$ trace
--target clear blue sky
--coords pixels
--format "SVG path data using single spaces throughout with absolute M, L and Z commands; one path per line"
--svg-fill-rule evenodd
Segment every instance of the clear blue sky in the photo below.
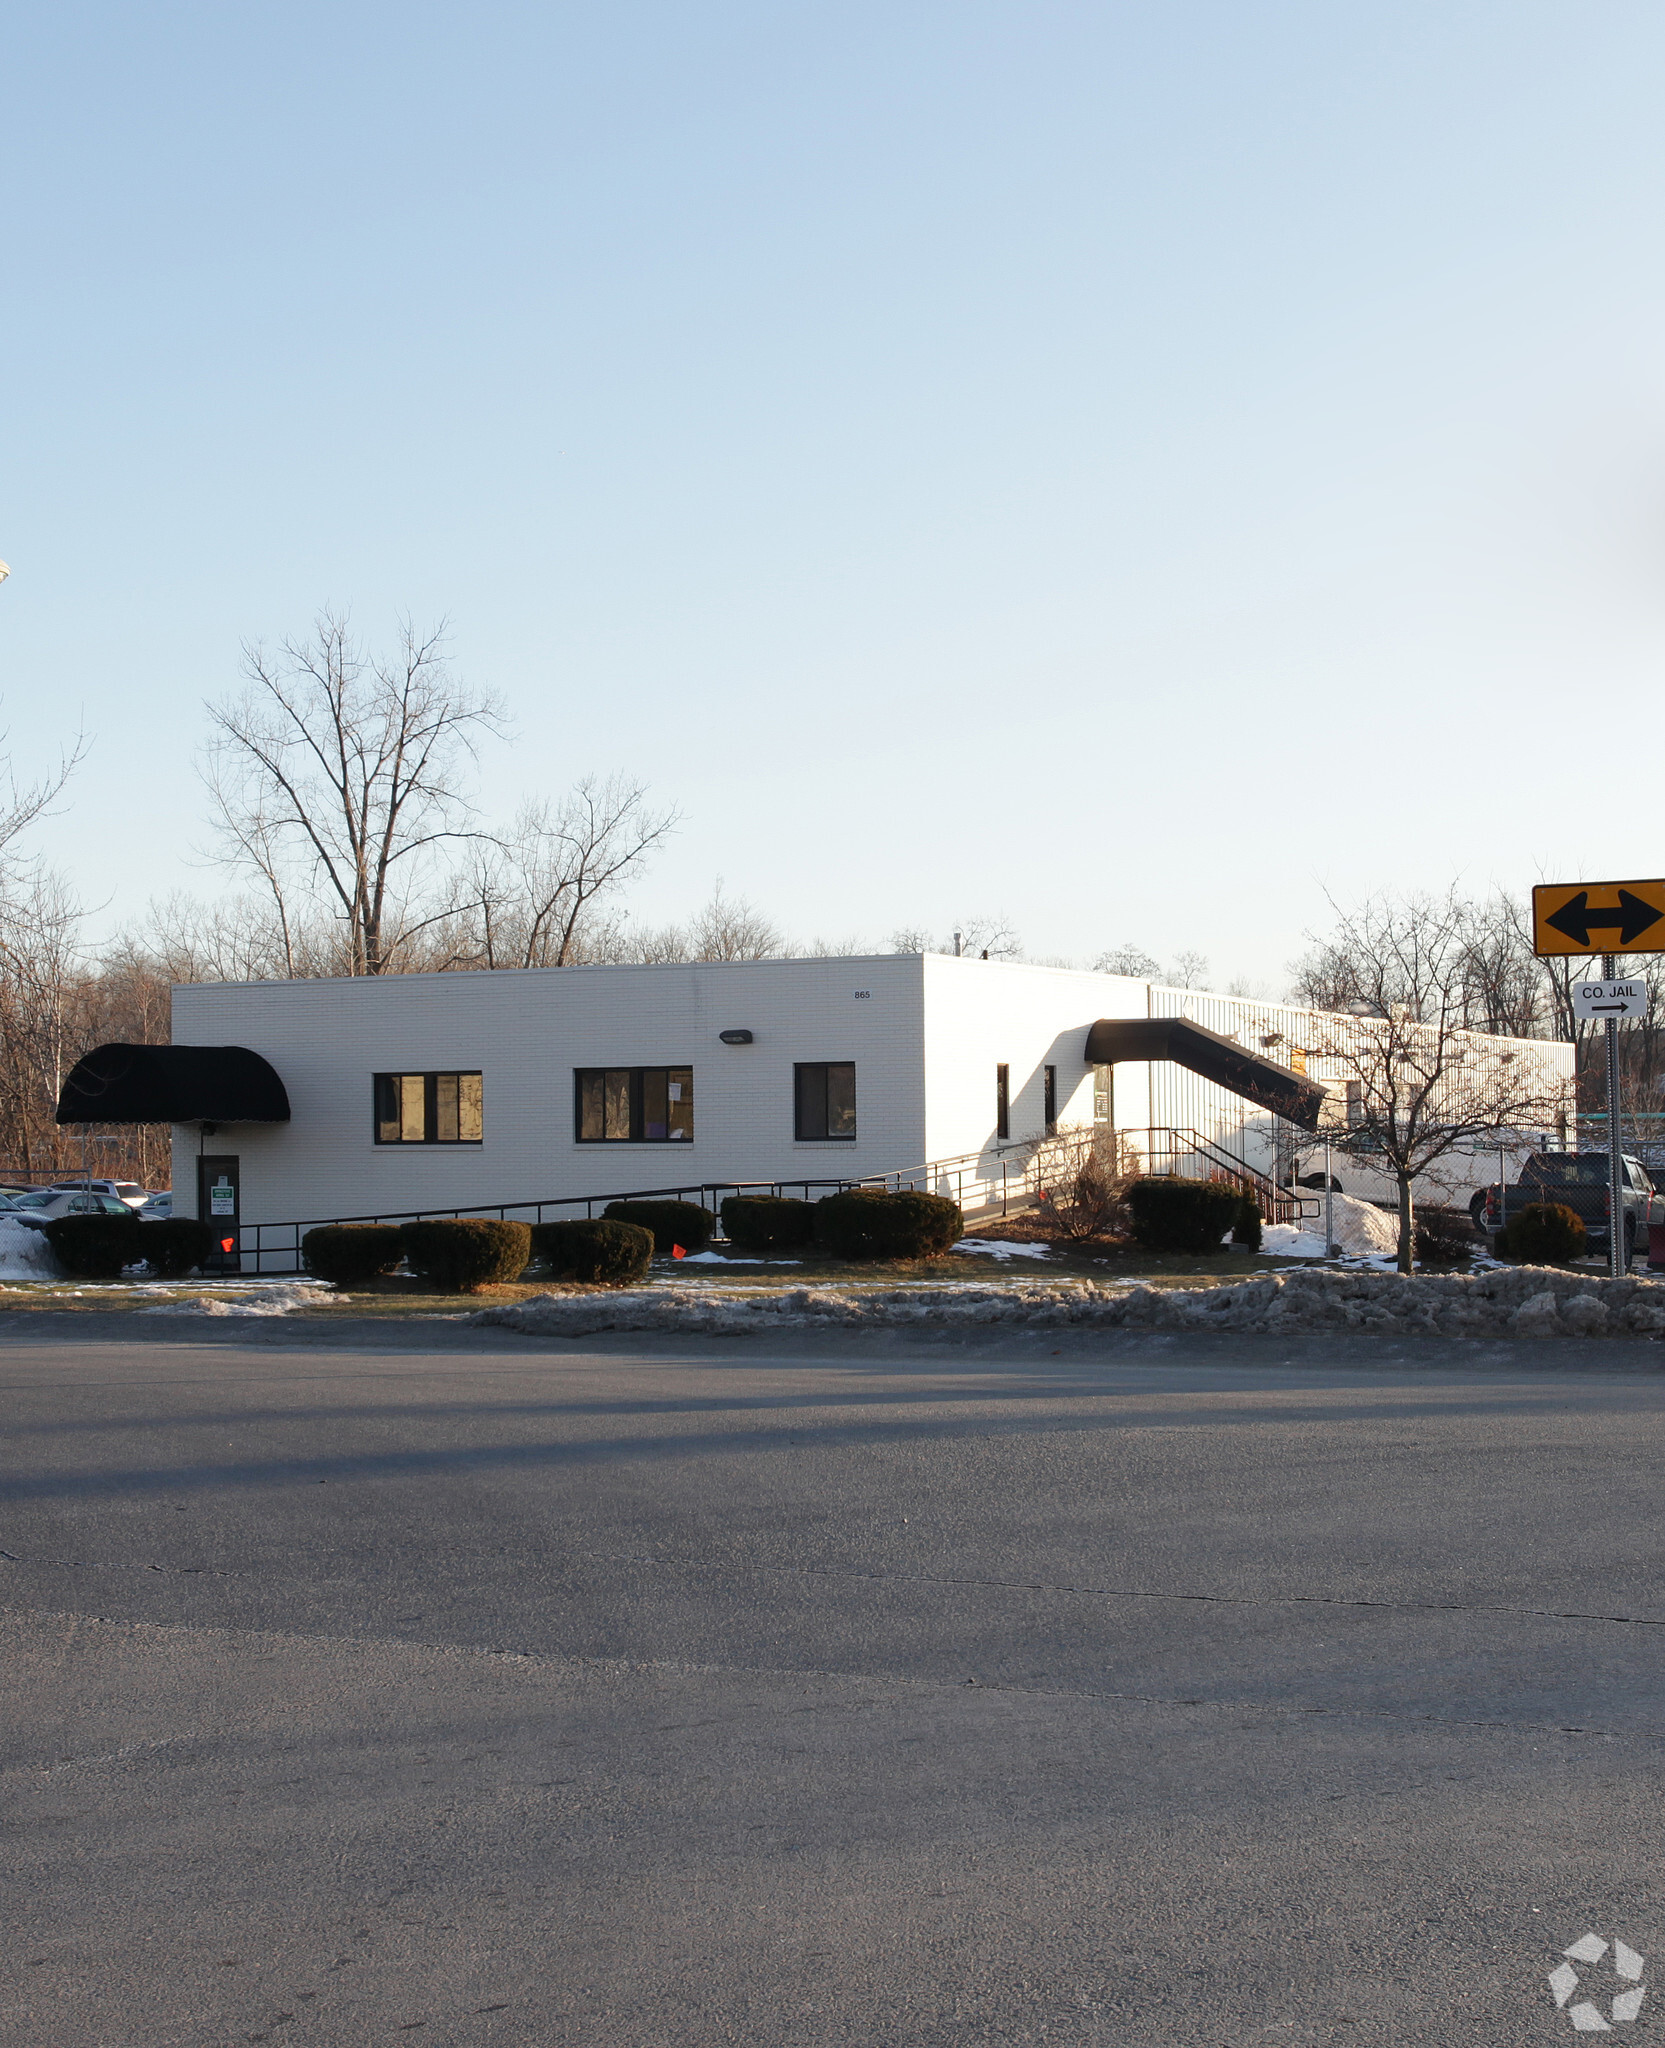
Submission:
M 509 697 L 519 738 L 485 762 L 491 810 L 595 768 L 636 770 L 688 818 L 635 905 L 649 919 L 692 909 L 720 874 L 798 936 L 866 934 L 1002 907 L 1034 951 L 1085 957 L 1122 938 L 1275 984 L 1330 890 L 1665 871 L 1655 788 L 1665 631 L 1665 12 L 1639 4 L 986 4 L 117 7 L 70 4 L 13 14 L 0 81 L 5 186 L 0 711 L 25 767 L 83 718 L 95 750 L 48 842 L 109 925 L 173 886 L 217 886 L 191 864 L 202 700 L 235 684 L 241 640 L 303 630 L 321 604 L 349 605 L 367 635 L 449 613 L 458 665 Z

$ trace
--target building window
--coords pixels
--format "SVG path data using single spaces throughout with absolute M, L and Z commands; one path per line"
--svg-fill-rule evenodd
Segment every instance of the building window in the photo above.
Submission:
M 1009 1139 L 1010 1129 L 1009 1068 L 1007 1064 L 998 1064 L 996 1071 L 996 1135 L 999 1140 Z
M 1044 1122 L 1047 1135 L 1055 1135 L 1057 1120 L 1057 1067 L 1049 1064 L 1043 1067 L 1044 1089 Z
M 576 1112 L 575 1123 L 578 1142 L 691 1142 L 694 1136 L 692 1067 L 672 1067 L 588 1069 L 575 1071 Z
M 1107 1063 L 1093 1066 L 1093 1120 L 1095 1124 L 1109 1125 L 1114 1123 L 1113 1067 Z
M 377 1144 L 436 1144 L 480 1142 L 483 1134 L 482 1075 L 478 1072 L 431 1072 L 423 1073 L 386 1073 L 374 1075 L 375 1136 Z
M 798 1140 L 854 1140 L 856 1136 L 856 1098 L 854 1062 L 800 1063 L 795 1066 L 795 1135 Z

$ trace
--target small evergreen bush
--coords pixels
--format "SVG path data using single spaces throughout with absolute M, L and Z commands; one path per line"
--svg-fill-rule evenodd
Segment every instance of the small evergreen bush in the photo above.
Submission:
M 1126 1195 L 1136 1244 L 1146 1251 L 1204 1253 L 1219 1250 L 1226 1233 L 1237 1224 L 1243 1198 L 1235 1184 L 1164 1176 L 1141 1176 L 1130 1183 Z
M 1498 1255 L 1523 1264 L 1564 1264 L 1585 1254 L 1588 1233 L 1582 1219 L 1570 1208 L 1560 1204 L 1533 1203 L 1511 1215 L 1505 1231 L 1497 1233 Z
M 140 1240 L 141 1252 L 153 1273 L 162 1278 L 171 1279 L 183 1277 L 205 1261 L 218 1243 L 217 1233 L 208 1222 L 188 1217 L 175 1217 L 142 1222 Z
M 815 1231 L 815 1205 L 805 1200 L 764 1196 L 729 1196 L 721 1203 L 721 1217 L 725 1237 L 736 1246 L 747 1251 L 775 1251 L 801 1248 L 813 1242 Z
M 558 1220 L 531 1226 L 532 1251 L 555 1279 L 620 1287 L 645 1278 L 655 1250 L 652 1231 L 633 1223 L 604 1218 L 591 1220 Z
M 687 1252 L 700 1252 L 708 1247 L 717 1221 L 712 1212 L 697 1204 L 676 1200 L 628 1200 L 609 1203 L 603 1213 L 604 1219 L 631 1223 L 652 1231 L 657 1255 L 669 1254 L 675 1245 Z
M 1263 1218 L 1258 1200 L 1254 1195 L 1244 1194 L 1239 1196 L 1236 1214 L 1232 1229 L 1232 1244 L 1251 1251 L 1260 1251 L 1262 1244 Z
M 531 1229 L 525 1222 L 476 1218 L 408 1222 L 398 1228 L 404 1256 L 411 1271 L 442 1292 L 473 1293 L 484 1287 L 516 1280 L 525 1269 L 530 1259 Z
M 141 1226 L 134 1215 L 74 1214 L 51 1219 L 44 1226 L 44 1235 L 61 1264 L 73 1277 L 99 1279 L 118 1278 L 125 1267 L 139 1263 L 146 1255 L 140 1239 Z
M 389 1224 L 337 1224 L 321 1226 L 307 1232 L 301 1242 L 302 1264 L 307 1271 L 339 1288 L 349 1288 L 394 1271 L 406 1254 L 398 1226 Z
M 913 1259 L 939 1257 L 964 1235 L 964 1220 L 959 1206 L 945 1197 L 912 1191 L 891 1192 L 859 1188 L 842 1191 L 815 1203 L 815 1235 L 817 1243 L 832 1255 L 849 1259 Z

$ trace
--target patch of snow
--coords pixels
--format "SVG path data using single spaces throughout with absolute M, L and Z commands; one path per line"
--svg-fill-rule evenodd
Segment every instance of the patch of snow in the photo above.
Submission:
M 137 1311 L 146 1316 L 173 1315 L 216 1317 L 270 1317 L 286 1315 L 303 1306 L 315 1305 L 319 1300 L 340 1302 L 344 1297 L 320 1294 L 317 1282 L 276 1283 L 266 1282 L 261 1289 L 244 1291 L 230 1301 L 199 1294 Z
M 1024 1242 L 967 1238 L 956 1243 L 952 1248 L 956 1252 L 989 1255 L 1002 1262 L 1015 1257 L 1048 1258 L 1051 1254 L 1049 1245 Z
M 0 1217 L 0 1280 L 52 1280 L 64 1277 L 63 1270 L 42 1232 Z
M 741 1265 L 767 1265 L 794 1266 L 803 1263 L 797 1259 L 768 1259 L 727 1255 L 708 1250 L 694 1254 L 687 1254 L 676 1264 L 710 1264 L 734 1266 Z

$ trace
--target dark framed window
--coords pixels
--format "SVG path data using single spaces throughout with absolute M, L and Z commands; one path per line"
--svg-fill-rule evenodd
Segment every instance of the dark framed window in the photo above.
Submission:
M 1055 1134 L 1057 1119 L 1057 1067 L 1049 1064 L 1043 1067 L 1044 1091 L 1044 1124 L 1048 1135 Z
M 798 1140 L 854 1140 L 856 1136 L 856 1086 L 854 1062 L 795 1064 L 795 1135 Z
M 483 1080 L 480 1072 L 455 1071 L 451 1072 L 381 1073 L 374 1076 L 375 1139 L 378 1144 L 436 1144 L 481 1142 L 483 1134 Z
M 575 1070 L 575 1131 L 579 1142 L 689 1142 L 694 1136 L 693 1073 L 690 1066 L 587 1069 Z
M 998 1139 L 1004 1140 L 1010 1137 L 1009 1065 L 998 1063 L 996 1071 L 996 1134 Z

